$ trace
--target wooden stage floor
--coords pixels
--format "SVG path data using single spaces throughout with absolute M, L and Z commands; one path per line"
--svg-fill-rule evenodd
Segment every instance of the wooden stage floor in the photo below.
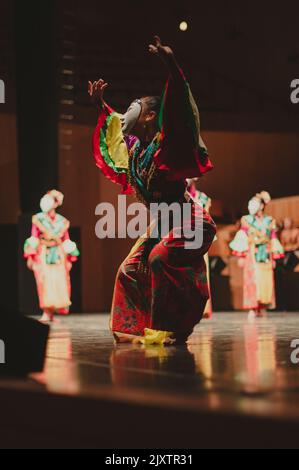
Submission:
M 196 330 L 187 347 L 169 348 L 115 345 L 108 329 L 108 315 L 81 315 L 66 318 L 52 328 L 45 369 L 42 374 L 35 374 L 26 380 L 0 380 L 1 419 L 0 424 L 0 447 L 63 448 L 183 448 L 299 448 L 299 365 L 291 362 L 291 342 L 299 336 L 299 313 L 278 314 L 273 312 L 264 318 L 250 321 L 244 313 L 219 313 L 210 321 L 204 321 Z

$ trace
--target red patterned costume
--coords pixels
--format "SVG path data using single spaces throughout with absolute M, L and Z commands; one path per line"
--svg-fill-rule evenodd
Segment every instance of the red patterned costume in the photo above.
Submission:
M 128 257 L 120 267 L 116 281 L 111 320 L 112 330 L 117 337 L 128 339 L 143 338 L 145 343 L 150 342 L 164 343 L 168 337 L 179 343 L 185 342 L 192 332 L 195 325 L 201 320 L 209 295 L 204 257 L 214 239 L 216 230 L 215 225 L 211 218 L 205 211 L 186 196 L 186 178 L 201 176 L 213 168 L 201 137 L 199 113 L 184 75 L 174 62 L 171 70 L 171 74 L 161 101 L 161 108 L 159 118 L 159 130 L 151 143 L 147 144 L 141 142 L 133 136 L 123 136 L 120 116 L 104 103 L 94 135 L 94 154 L 97 165 L 109 179 L 122 185 L 125 194 L 134 192 L 140 200 L 148 206 L 152 203 L 168 203 L 190 204 L 192 215 L 189 220 L 184 220 L 185 228 L 191 229 L 199 218 L 203 219 L 203 245 L 195 250 L 186 249 L 184 236 L 176 238 L 174 234 L 178 228 L 171 222 L 169 233 L 165 236 L 158 235 L 154 238 L 150 238 L 151 228 L 147 235 L 139 240 Z

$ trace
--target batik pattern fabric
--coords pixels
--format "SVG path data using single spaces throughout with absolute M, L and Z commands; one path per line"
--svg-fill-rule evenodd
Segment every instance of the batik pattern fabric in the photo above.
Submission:
M 125 194 L 134 193 L 147 207 L 152 203 L 183 204 L 189 202 L 192 215 L 190 220 L 185 221 L 186 225 L 193 226 L 198 218 L 204 219 L 204 237 L 203 244 L 198 250 L 186 249 L 184 235 L 177 239 L 177 231 L 184 233 L 183 226 L 177 227 L 172 225 L 168 234 L 152 237 L 150 228 L 145 236 L 138 241 L 129 256 L 121 266 L 117 276 L 114 294 L 111 323 L 113 332 L 117 335 L 126 335 L 145 338 L 145 342 L 151 338 L 162 338 L 161 331 L 171 334 L 179 341 L 184 341 L 191 333 L 195 325 L 201 320 L 209 295 L 204 257 L 212 242 L 216 231 L 215 224 L 206 212 L 186 196 L 186 178 L 202 176 L 213 168 L 206 148 L 200 136 L 200 122 L 199 113 L 183 73 L 179 71 L 169 78 L 161 100 L 158 131 L 150 144 L 144 144 L 133 136 L 122 136 L 120 116 L 105 104 L 102 108 L 93 140 L 95 161 L 97 165 L 108 179 L 121 185 Z
M 192 213 L 190 221 L 184 223 L 194 226 L 196 218 L 203 218 L 204 244 L 196 250 L 185 249 L 186 238 L 176 238 L 177 227 L 173 227 L 168 235 L 159 239 L 151 239 L 148 234 L 139 240 L 119 270 L 116 281 L 112 312 L 112 331 L 132 335 L 143 336 L 145 329 L 174 332 L 176 340 L 184 342 L 192 332 L 194 327 L 202 318 L 206 304 L 210 296 L 204 255 L 208 251 L 216 233 L 215 225 L 209 215 L 198 205 L 192 203 Z M 185 226 L 186 233 L 190 228 Z
M 71 289 L 70 272 L 73 264 L 78 258 L 80 254 L 76 244 L 69 239 L 69 229 L 70 225 L 69 221 L 57 213 L 54 220 L 46 214 L 40 213 L 34 216 L 32 220 L 32 230 L 31 237 L 26 240 L 24 247 L 24 256 L 28 261 L 28 267 L 33 271 L 36 281 L 40 307 L 43 310 L 51 310 L 63 315 L 68 315 L 71 304 Z
M 275 309 L 276 303 L 274 273 L 273 262 L 284 257 L 284 250 L 277 237 L 277 228 L 275 220 L 269 216 L 264 216 L 262 219 L 254 216 L 249 215 L 242 218 L 241 223 L 241 228 L 236 235 L 230 246 L 234 255 L 245 258 L 244 275 L 244 292 L 243 301 L 245 310 L 258 309 L 264 307 L 271 309 Z

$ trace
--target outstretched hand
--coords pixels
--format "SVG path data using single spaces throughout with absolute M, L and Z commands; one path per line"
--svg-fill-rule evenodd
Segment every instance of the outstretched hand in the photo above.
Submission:
M 104 80 L 100 79 L 100 80 L 93 82 L 89 81 L 88 84 L 88 93 L 90 97 L 92 102 L 94 105 L 98 105 L 102 102 L 104 101 L 104 93 L 109 84 L 104 81 Z
M 158 55 L 164 60 L 167 61 L 175 56 L 172 49 L 168 46 L 163 45 L 161 40 L 159 36 L 154 36 L 154 44 L 150 44 L 149 47 L 149 52 L 153 54 Z

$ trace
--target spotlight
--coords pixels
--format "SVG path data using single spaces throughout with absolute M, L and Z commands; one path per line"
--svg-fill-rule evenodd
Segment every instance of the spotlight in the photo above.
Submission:
M 188 23 L 185 21 L 183 21 L 181 22 L 179 27 L 182 32 L 186 32 L 188 29 Z

